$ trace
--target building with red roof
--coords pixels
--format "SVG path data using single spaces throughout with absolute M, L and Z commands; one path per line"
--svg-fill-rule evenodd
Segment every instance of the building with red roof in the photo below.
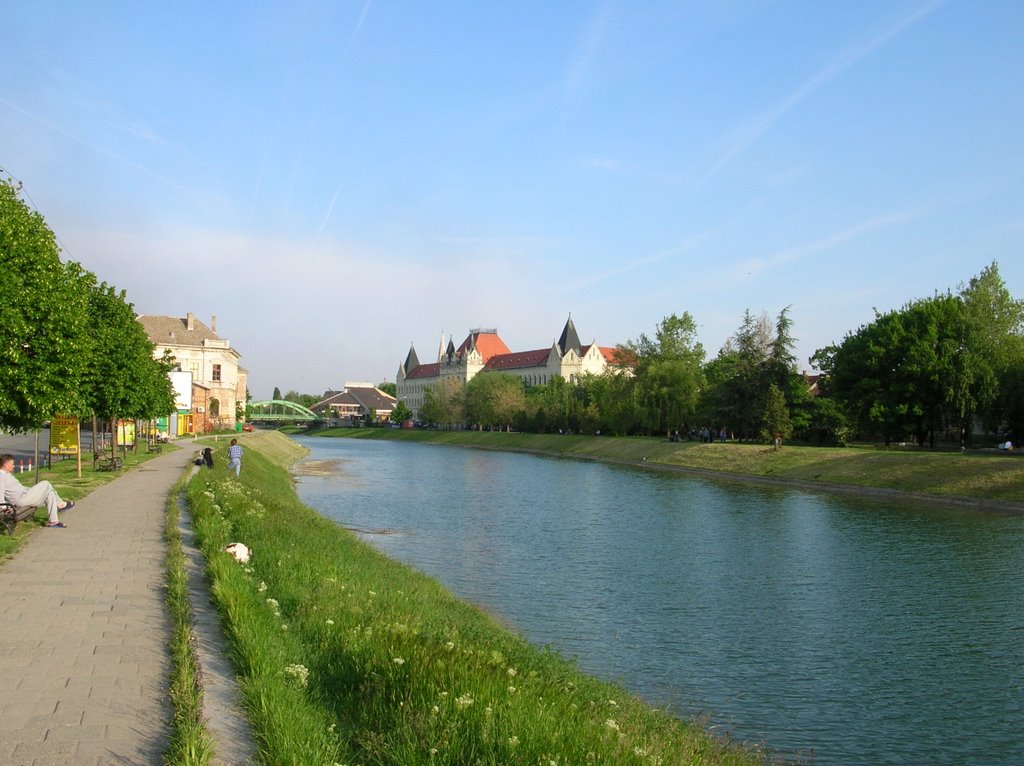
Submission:
M 416 418 L 424 400 L 425 391 L 443 382 L 453 381 L 462 386 L 480 372 L 491 371 L 515 374 L 528 386 L 546 384 L 557 376 L 573 383 L 583 373 L 603 374 L 614 361 L 614 348 L 582 344 L 570 315 L 557 341 L 549 348 L 516 352 L 510 351 L 495 329 L 473 329 L 458 347 L 442 334 L 436 362 L 421 365 L 413 345 L 398 371 L 396 388 L 397 400 L 405 402 Z

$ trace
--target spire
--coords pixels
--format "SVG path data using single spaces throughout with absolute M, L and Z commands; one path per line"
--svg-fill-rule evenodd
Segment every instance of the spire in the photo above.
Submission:
M 445 352 L 445 336 L 443 330 L 442 330 L 439 343 L 437 360 L 440 364 L 443 360 Z
M 575 327 L 570 314 L 558 342 L 560 353 L 564 355 L 569 349 L 573 349 L 579 356 L 581 353 L 581 343 Z
M 420 365 L 419 361 L 415 351 L 414 344 L 411 344 L 410 350 L 403 366 L 406 373 L 410 372 Z

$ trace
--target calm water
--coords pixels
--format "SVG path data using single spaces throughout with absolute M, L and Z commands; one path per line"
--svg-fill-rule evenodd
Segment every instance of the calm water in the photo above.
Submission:
M 304 501 L 345 526 L 367 530 L 366 539 L 388 554 L 436 578 L 457 595 L 487 607 L 537 645 L 549 645 L 593 675 L 619 682 L 637 694 L 686 718 L 705 712 L 713 729 L 790 754 L 800 751 L 822 764 L 1024 764 L 1024 516 L 998 515 L 718 483 L 592 463 L 432 446 L 309 438 L 310 458 L 343 460 L 339 477 L 300 479 L 298 490 Z

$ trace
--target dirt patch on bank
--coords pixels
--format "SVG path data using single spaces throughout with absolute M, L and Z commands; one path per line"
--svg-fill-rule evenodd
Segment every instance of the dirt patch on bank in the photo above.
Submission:
M 344 471 L 343 465 L 345 461 L 338 459 L 329 459 L 327 460 L 309 460 L 298 463 L 293 467 L 293 471 L 294 475 L 320 477 L 331 477 L 343 475 Z

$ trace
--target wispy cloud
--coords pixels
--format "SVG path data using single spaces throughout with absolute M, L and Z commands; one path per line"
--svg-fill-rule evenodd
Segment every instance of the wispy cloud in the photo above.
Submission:
M 794 246 L 764 257 L 747 259 L 736 263 L 729 270 L 729 281 L 739 277 L 747 277 L 756 276 L 816 254 L 833 250 L 869 232 L 900 224 L 920 215 L 920 211 L 904 211 L 878 215 L 813 241 Z
M 605 2 L 599 9 L 587 19 L 582 33 L 568 61 L 563 78 L 564 94 L 567 102 L 573 101 L 586 81 L 591 65 L 608 31 L 612 2 Z
M 755 117 L 740 128 L 725 150 L 719 155 L 708 172 L 696 182 L 694 190 L 698 189 L 720 173 L 723 169 L 749 148 L 799 104 L 900 34 L 925 18 L 946 1 L 933 0 L 878 34 L 842 51 L 830 62 L 794 91 L 768 111 Z
M 372 1 L 373 0 L 366 0 L 357 23 L 350 36 L 346 48 L 346 54 L 354 43 L 360 33 L 368 14 Z
M 338 187 L 330 203 L 322 221 L 315 234 L 314 239 L 319 238 L 330 218 L 338 198 L 344 185 L 342 182 Z
M 594 285 L 650 265 L 670 259 L 693 250 L 705 242 L 714 235 L 715 231 L 708 231 L 693 236 L 674 246 L 658 252 L 631 260 L 613 268 L 591 275 L 585 278 L 575 280 L 565 288 L 574 291 Z

